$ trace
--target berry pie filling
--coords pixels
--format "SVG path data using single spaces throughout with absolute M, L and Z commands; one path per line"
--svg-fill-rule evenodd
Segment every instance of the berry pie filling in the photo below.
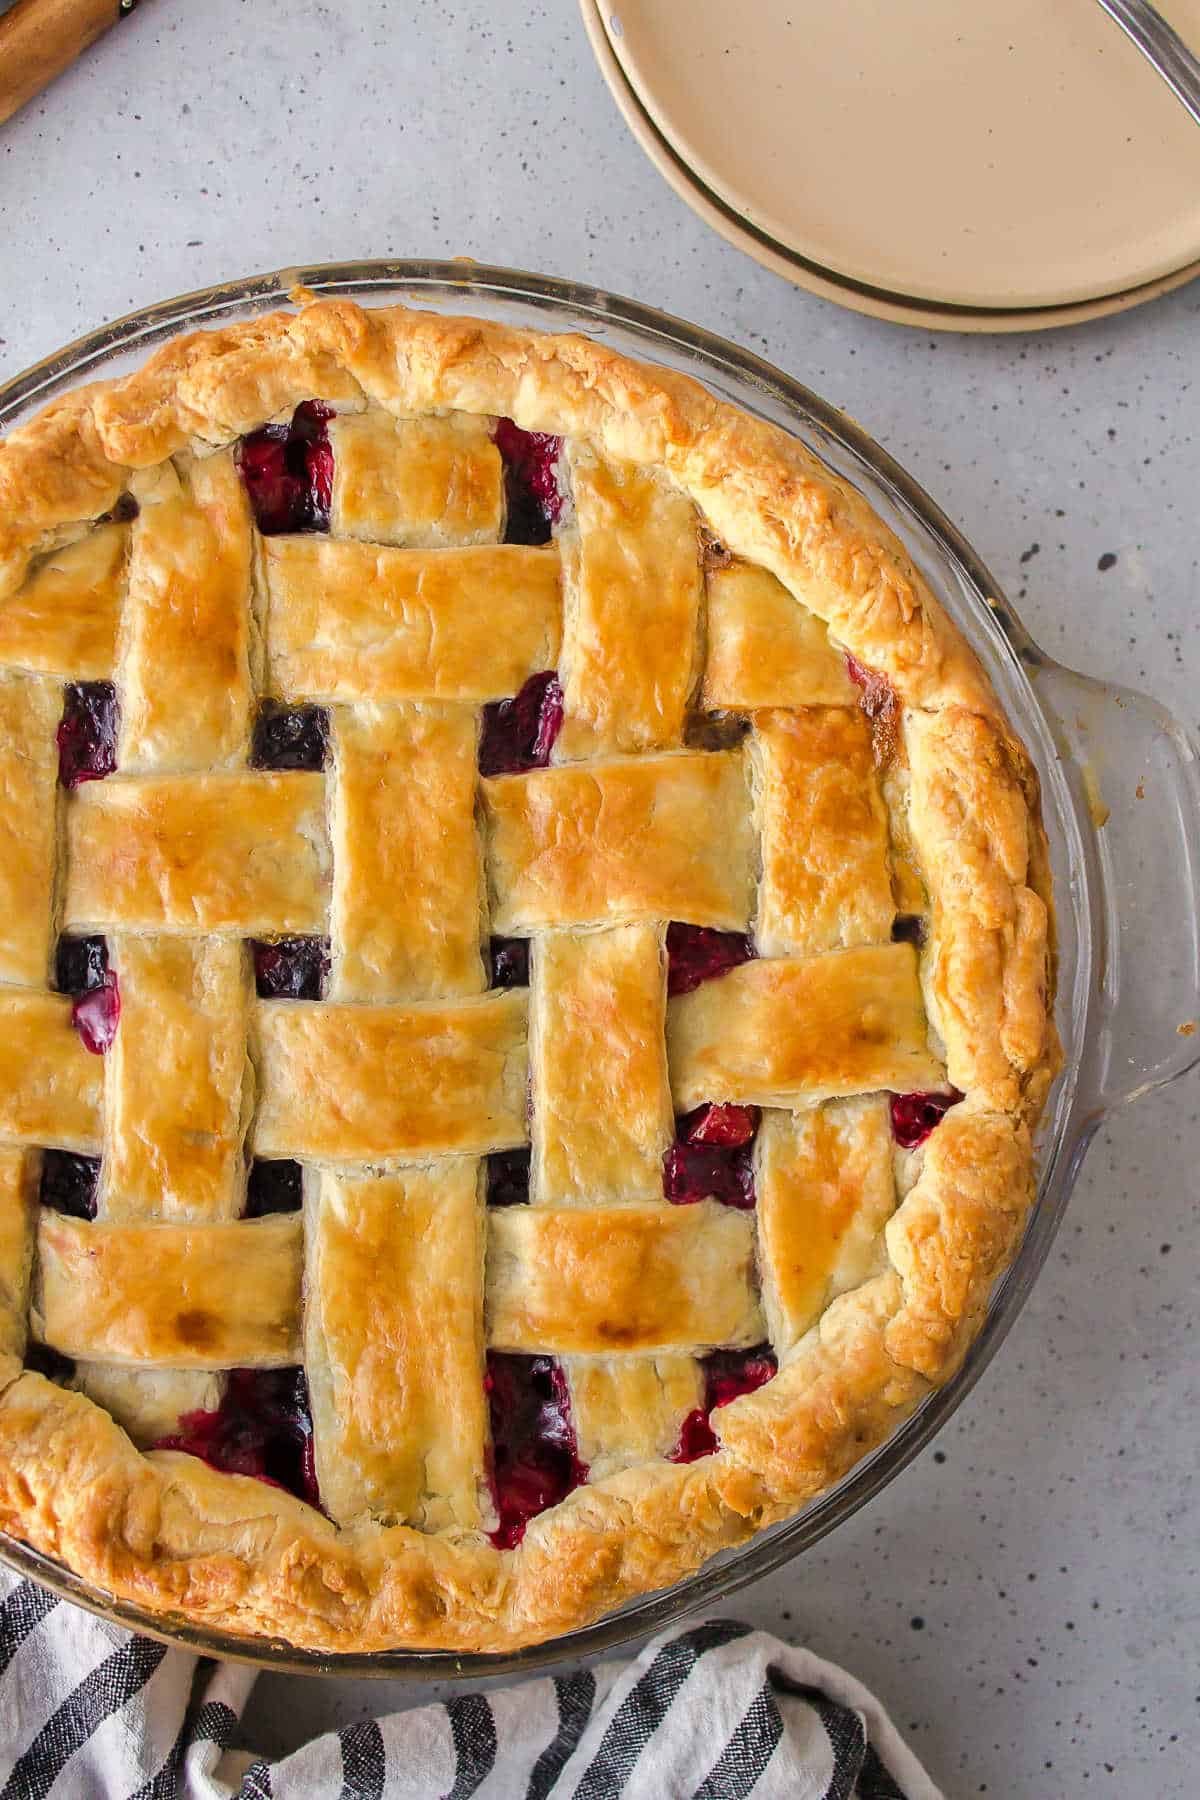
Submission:
M 490 1483 L 499 1523 L 490 1535 L 497 1548 L 510 1549 L 519 1544 L 531 1519 L 560 1501 L 587 1479 L 588 1471 L 579 1458 L 565 1373 L 556 1358 L 488 1351 L 485 1381 L 491 1427 Z
M 120 1016 L 120 992 L 116 971 L 109 967 L 106 940 L 99 936 L 75 938 L 64 936 L 58 940 L 55 963 L 56 984 L 59 991 L 72 996 L 71 1021 L 86 1049 L 93 1054 L 105 1055 L 114 1040 Z
M 529 940 L 523 939 L 493 937 L 490 941 L 490 957 L 492 973 L 491 987 L 495 989 L 509 989 L 529 986 Z
M 900 1095 L 892 1095 L 890 1105 L 893 1136 L 901 1148 L 914 1149 L 924 1143 L 951 1107 L 961 1102 L 965 1096 L 954 1087 L 946 1093 L 930 1092 L 916 1092 Z
M 312 1418 L 304 1369 L 297 1367 L 278 1369 L 234 1369 L 229 1372 L 226 1390 L 219 1409 L 188 1412 L 179 1419 L 179 1431 L 154 1444 L 156 1450 L 176 1450 L 199 1457 L 212 1467 L 228 1473 L 251 1476 L 288 1491 L 317 1507 L 320 1502 L 315 1470 Z
M 56 1149 L 48 1149 L 43 1152 L 39 1194 L 40 1204 L 73 1217 L 90 1221 L 96 1219 L 100 1164 L 101 1159 Z
M 113 773 L 117 765 L 116 752 L 119 712 L 115 687 L 110 681 L 67 683 L 65 689 L 63 714 L 55 736 L 59 757 L 59 781 L 64 788 L 72 789 L 87 781 L 100 780 Z
M 55 962 L 55 984 L 59 992 L 76 996 L 104 986 L 109 974 L 106 940 L 101 936 L 78 937 L 63 935 L 58 939 Z
M 115 1040 L 121 1009 L 119 984 L 116 972 L 110 970 L 103 985 L 76 998 L 72 1003 L 71 1016 L 72 1023 L 85 1048 L 92 1054 L 105 1056 Z
M 918 949 L 923 948 L 926 940 L 926 932 L 924 920 L 919 914 L 901 914 L 896 917 L 892 925 L 891 938 L 893 942 L 908 942 Z
M 259 998 L 321 1000 L 330 970 L 330 945 L 327 939 L 312 937 L 289 937 L 269 942 L 253 941 L 252 946 L 257 994 Z
M 673 1204 L 688 1205 L 710 1197 L 739 1210 L 751 1210 L 756 1205 L 751 1146 L 761 1118 L 758 1107 L 727 1104 L 703 1105 L 676 1121 L 677 1136 L 664 1157 L 663 1193 Z
M 668 963 L 668 993 L 673 996 L 688 993 L 706 981 L 715 978 L 756 957 L 756 952 L 749 937 L 743 934 L 725 932 L 678 922 L 668 924 L 666 936 Z
M 253 768 L 275 771 L 321 771 L 327 766 L 329 749 L 329 716 L 325 708 L 314 705 L 288 706 L 268 701 L 261 709 L 255 723 L 250 761 Z
M 564 707 L 562 690 L 555 671 L 546 671 L 530 677 L 517 695 L 484 706 L 479 756 L 480 773 L 489 777 L 546 767 L 563 722 Z
M 860 690 L 859 704 L 871 723 L 873 747 L 876 764 L 881 766 L 889 760 L 894 749 L 897 730 L 896 713 L 896 694 L 888 678 L 868 668 L 848 653 L 845 658 L 847 672 L 851 680 Z
M 301 1164 L 285 1159 L 255 1159 L 250 1166 L 245 1217 L 256 1218 L 301 1210 L 303 1198 L 303 1181 Z
M 563 440 L 554 434 L 524 431 L 508 418 L 498 419 L 492 435 L 503 460 L 506 498 L 506 522 L 505 543 L 540 546 L 550 540 L 552 528 L 561 518 L 565 498 L 557 475 Z
M 705 1387 L 703 1405 L 686 1415 L 681 1426 L 679 1442 L 670 1460 L 679 1463 L 689 1463 L 718 1450 L 718 1442 L 710 1421 L 712 1411 L 745 1394 L 752 1393 L 774 1377 L 778 1368 L 777 1358 L 766 1344 L 750 1350 L 718 1350 L 702 1360 Z
M 24 1358 L 24 1368 L 58 1384 L 63 1385 L 71 1380 L 76 1370 L 76 1364 L 73 1359 L 55 1350 L 50 1346 L 30 1339 L 26 1347 Z
M 259 530 L 265 535 L 329 530 L 334 462 L 327 428 L 335 410 L 316 400 L 298 404 L 289 425 L 268 425 L 242 439 L 237 452 L 237 464 Z
M 531 1150 L 526 1146 L 514 1149 L 490 1154 L 486 1160 L 487 1182 L 486 1197 L 488 1206 L 501 1207 L 529 1204 Z

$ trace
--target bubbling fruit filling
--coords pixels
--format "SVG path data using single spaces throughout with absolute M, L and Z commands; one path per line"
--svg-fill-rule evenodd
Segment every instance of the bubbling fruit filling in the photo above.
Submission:
M 56 734 L 59 763 L 59 783 L 71 790 L 85 782 L 103 779 L 115 771 L 119 710 L 114 686 L 110 681 L 67 683 L 64 693 L 64 709 Z
M 894 753 L 899 729 L 896 692 L 886 677 L 860 663 L 855 657 L 847 654 L 845 659 L 847 672 L 851 680 L 860 690 L 859 704 L 871 723 L 874 760 L 878 767 L 885 765 Z
M 100 1159 L 62 1150 L 48 1149 L 43 1151 L 39 1193 L 39 1203 L 58 1212 L 89 1222 L 96 1218 L 100 1167 Z
M 55 961 L 55 984 L 59 992 L 78 996 L 103 986 L 108 976 L 109 970 L 106 940 L 101 936 L 63 936 L 58 939 Z
M 756 1205 L 751 1150 L 761 1117 L 758 1107 L 727 1104 L 703 1105 L 676 1121 L 677 1138 L 664 1156 L 664 1194 L 674 1204 L 686 1206 L 710 1197 L 741 1210 L 750 1210 Z
M 689 1463 L 718 1450 L 718 1442 L 710 1421 L 712 1411 L 745 1394 L 753 1392 L 775 1376 L 778 1369 L 777 1359 L 768 1345 L 744 1351 L 730 1350 L 715 1351 L 701 1361 L 704 1374 L 704 1404 L 687 1414 L 682 1423 L 679 1442 L 670 1460 L 679 1463 Z
M 480 773 L 487 777 L 516 773 L 546 767 L 563 722 L 564 706 L 562 690 L 555 671 L 546 671 L 529 677 L 517 695 L 484 706 L 479 756 Z
M 298 404 L 289 425 L 268 425 L 242 439 L 235 456 L 259 531 L 266 535 L 302 532 L 321 532 L 329 530 L 334 466 L 334 458 L 327 427 L 336 412 L 315 399 Z
M 312 937 L 291 937 L 268 942 L 252 941 L 252 948 L 258 998 L 320 1000 L 330 971 L 330 944 L 328 939 Z
M 288 1491 L 312 1505 L 319 1506 L 319 1493 L 315 1470 L 312 1421 L 306 1377 L 301 1367 L 268 1370 L 234 1369 L 229 1372 L 226 1390 L 219 1409 L 191 1411 L 180 1418 L 178 1432 L 156 1442 L 154 1449 L 180 1451 L 196 1456 L 222 1472 L 251 1476 Z
M 491 985 L 493 989 L 509 989 L 529 986 L 529 941 L 525 939 L 494 937 L 490 941 L 490 957 L 492 973 Z
M 329 750 L 329 714 L 324 708 L 314 705 L 288 706 L 268 701 L 261 709 L 255 723 L 250 762 L 252 767 L 263 770 L 319 772 L 327 766 Z
M 894 919 L 891 930 L 891 941 L 896 942 L 906 942 L 918 949 L 923 948 L 926 940 L 926 931 L 924 919 L 918 914 L 900 914 Z
M 529 1204 L 531 1150 L 526 1146 L 493 1153 L 486 1158 L 486 1197 L 488 1206 L 501 1207 Z
M 245 1218 L 257 1218 L 300 1210 L 303 1200 L 303 1175 L 300 1163 L 285 1159 L 255 1159 L 250 1167 Z
M 102 937 L 63 937 L 58 940 L 55 962 L 55 978 L 58 991 L 72 996 L 71 1021 L 86 1049 L 93 1054 L 105 1055 L 114 1041 L 121 1012 L 120 991 L 116 971 L 109 967 L 106 940 Z
M 104 1056 L 111 1047 L 115 1039 L 121 1011 L 120 990 L 116 972 L 110 970 L 102 986 L 91 990 L 73 1000 L 71 1014 L 72 1023 L 85 1048 L 92 1054 Z
M 489 1351 L 485 1381 L 491 1424 L 490 1482 L 499 1524 L 490 1535 L 497 1548 L 510 1549 L 519 1544 L 531 1519 L 556 1504 L 587 1479 L 588 1471 L 579 1458 L 566 1377 L 557 1359 L 549 1356 L 528 1356 Z
M 49 1346 L 30 1339 L 26 1347 L 23 1365 L 26 1370 L 39 1374 L 60 1385 L 65 1385 L 74 1377 L 77 1365 L 72 1358 L 66 1356 Z
M 688 993 L 709 979 L 715 978 L 757 956 L 750 938 L 743 934 L 726 932 L 672 921 L 667 927 L 666 942 L 668 961 L 668 993 L 673 996 Z
M 903 1149 L 914 1149 L 924 1143 L 943 1118 L 948 1110 L 963 1100 L 963 1093 L 952 1087 L 947 1093 L 917 1092 L 892 1096 L 890 1104 L 892 1129 L 895 1140 Z
M 553 526 L 561 519 L 565 498 L 558 479 L 558 467 L 562 449 L 562 439 L 554 434 L 524 431 L 510 419 L 502 418 L 496 424 L 492 435 L 503 461 L 506 498 L 506 526 L 505 539 L 507 543 L 537 546 L 549 542 Z

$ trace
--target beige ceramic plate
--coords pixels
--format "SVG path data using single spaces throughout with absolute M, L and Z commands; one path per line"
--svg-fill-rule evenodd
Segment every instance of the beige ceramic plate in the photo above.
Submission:
M 630 129 L 657 169 L 696 214 L 734 246 L 776 274 L 822 297 L 862 313 L 915 327 L 977 332 L 1018 332 L 1073 324 L 1136 307 L 1200 276 L 1200 258 L 1163 277 L 1130 290 L 1070 305 L 1032 309 L 989 310 L 929 302 L 847 281 L 791 252 L 756 230 L 704 186 L 672 150 L 639 101 L 616 58 L 602 21 L 601 0 L 580 0 L 583 19 L 599 67 Z
M 1200 131 L 1094 0 L 789 0 L 584 0 L 601 22 L 611 51 L 653 125 L 693 180 L 758 236 L 835 279 L 907 299 L 989 311 L 1059 307 L 1150 286 L 1200 258 Z M 1166 0 L 1163 9 L 1188 39 L 1200 45 L 1200 0 Z

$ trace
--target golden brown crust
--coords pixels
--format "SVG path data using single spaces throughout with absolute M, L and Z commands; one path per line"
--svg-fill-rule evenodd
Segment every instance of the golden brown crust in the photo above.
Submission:
M 752 739 L 762 864 L 755 938 L 761 956 L 803 955 L 888 940 L 895 912 L 888 855 L 888 816 L 873 776 L 870 726 L 859 707 L 803 707 L 757 714 Z
M 1058 1062 L 1050 1017 L 1052 922 L 1035 778 L 979 666 L 895 539 L 861 498 L 782 432 L 720 403 L 683 376 L 634 363 L 583 337 L 540 337 L 487 323 L 329 301 L 174 341 L 125 381 L 72 393 L 0 446 L 0 604 L 22 589 L 33 557 L 63 544 L 113 506 L 129 475 L 181 452 L 217 448 L 312 397 L 355 411 L 370 403 L 402 418 L 458 411 L 567 435 L 601 459 L 663 470 L 733 554 L 770 572 L 840 646 L 889 680 L 900 702 L 909 827 L 932 903 L 923 985 L 952 1079 L 968 1095 L 921 1151 L 918 1178 L 887 1228 L 887 1268 L 834 1300 L 787 1356 L 776 1379 L 713 1418 L 722 1448 L 691 1466 L 654 1461 L 614 1468 L 535 1520 L 517 1551 L 498 1553 L 476 1534 L 375 1527 L 341 1531 L 289 1495 L 167 1451 L 142 1457 L 116 1422 L 82 1395 L 17 1370 L 15 1347 L 0 1369 L 0 1524 L 108 1591 L 157 1611 L 331 1650 L 415 1646 L 494 1650 L 546 1638 L 678 1577 L 824 1490 L 958 1364 L 1018 1238 L 1033 1184 L 1029 1133 Z M 0 1113 L 0 1141 L 93 1149 L 98 1139 L 100 1077 L 69 1029 L 66 1000 L 8 989 L 0 1011 L 24 1033 Z M 750 850 L 731 890 L 702 870 L 700 905 L 662 911 L 661 871 L 627 859 L 614 833 L 617 905 L 601 907 L 578 856 L 564 870 L 578 890 L 564 915 L 528 877 L 507 876 L 493 930 L 671 917 L 743 930 L 751 912 Z M 201 880 L 202 929 L 246 936 L 269 910 L 271 929 L 325 930 L 329 909 L 327 846 L 300 803 L 286 863 L 302 865 L 287 889 L 249 797 L 230 829 L 266 896 L 253 920 Z M 138 920 L 109 916 L 121 873 L 104 829 L 128 789 L 121 827 L 181 833 L 168 788 L 116 778 L 67 805 L 75 840 L 112 863 L 66 899 L 75 923 L 154 925 L 184 901 L 130 899 Z M 748 665 L 742 641 L 780 601 L 760 585 L 749 624 L 722 613 L 719 704 L 846 703 L 818 631 L 806 624 L 794 647 L 795 677 L 817 688 L 734 692 Z M 53 673 L 106 673 L 113 620 L 103 605 L 104 570 L 65 577 L 99 584 L 94 636 L 73 616 L 52 662 L 80 643 L 87 662 Z M 511 1143 L 523 1140 L 524 1039 L 487 1046 Z M 503 781 L 487 784 L 499 827 L 536 839 L 540 824 L 527 810 L 538 783 L 598 777 L 563 767 L 536 778 L 507 806 Z M 742 774 L 721 786 L 726 880 L 750 821 Z M 6 1149 L 6 1191 L 26 1205 L 33 1157 Z M 430 508 L 419 498 L 407 518 L 368 527 L 412 543 Z M 494 518 L 494 461 L 473 438 L 478 456 L 486 535 Z M 314 1043 L 308 1101 L 339 1086 Z M 36 980 L 40 943 L 20 946 L 10 980 Z M 106 1231 L 237 1232 L 246 1226 L 113 1226 Z M 6 1250 L 6 1281 L 23 1281 L 21 1248 Z M 668 871 L 671 900 L 685 893 L 683 866 Z M 351 1061 L 361 1046 L 344 1032 L 336 1050 Z M 47 595 L 27 591 L 19 607 L 45 610 Z M 352 693 L 381 698 L 372 672 Z M 219 805 L 238 798 L 233 775 Z
M 762 1337 L 762 1321 L 752 1282 L 754 1253 L 752 1225 L 746 1214 L 707 1199 L 687 1208 L 666 1206 L 660 1201 L 617 1207 L 515 1207 L 494 1209 L 489 1216 L 487 1268 L 487 1332 L 489 1344 L 501 1350 L 576 1355 L 679 1350 L 695 1353 L 719 1346 L 749 1347 Z
M 550 928 L 672 918 L 724 930 L 744 930 L 749 923 L 753 894 L 753 845 L 750 798 L 742 755 L 683 752 L 560 766 L 482 782 L 488 825 L 488 874 L 493 893 L 492 924 L 497 933 L 522 936 Z
M 565 578 L 563 647 L 560 666 L 566 717 L 554 752 L 558 761 L 678 747 L 682 742 L 686 707 L 695 681 L 701 589 L 693 507 L 687 497 L 654 471 L 606 462 L 583 450 L 569 458 L 577 527 L 562 540 Z
M 542 933 L 533 945 L 531 976 L 531 1073 L 537 1100 L 532 1125 L 533 1159 L 530 1193 L 534 1203 L 603 1203 L 662 1198 L 662 1160 L 674 1131 L 665 1047 L 666 966 L 660 929 L 644 923 L 591 932 Z
M 886 1089 L 901 1092 L 944 1087 L 943 1069 L 928 1047 L 914 950 L 907 944 L 877 943 L 818 956 L 751 961 L 670 1001 L 667 1013 L 668 1060 L 677 1107 L 683 1112 L 708 1100 L 786 1107 Z
M 208 1224 L 131 1224 L 77 1219 L 44 1207 L 37 1228 L 37 1265 L 31 1323 L 35 1337 L 67 1356 L 123 1363 L 158 1362 L 169 1368 L 227 1368 L 235 1366 L 285 1366 L 298 1360 L 300 1345 L 301 1234 L 298 1219 L 291 1215 Z
M 426 705 L 361 705 L 334 712 L 336 787 L 332 810 L 334 876 L 330 997 L 338 1000 L 435 999 L 481 992 L 487 986 L 479 942 L 483 879 L 475 822 L 477 722 L 465 709 Z M 404 906 L 378 904 L 380 896 L 404 895 Z
M 431 550 L 396 549 L 319 536 L 283 536 L 264 541 L 264 570 L 268 596 L 269 684 L 279 695 L 324 700 L 490 700 L 516 692 L 528 676 L 555 664 L 558 655 L 561 611 L 558 556 L 552 551 L 507 544 Z M 498 615 L 506 622 L 503 634 L 495 630 Z
M 361 1164 L 460 1153 L 481 1153 L 526 1142 L 527 994 L 519 989 L 454 1002 L 413 1005 L 313 1004 L 304 1001 L 266 1000 L 256 1008 L 260 1090 L 254 1142 L 260 1156 Z M 330 1093 L 340 1097 L 337 1106 L 327 1104 Z
M 341 1525 L 384 1518 L 432 1529 L 479 1529 L 484 1478 L 486 1411 L 482 1328 L 483 1214 L 478 1202 L 479 1164 L 472 1158 L 452 1158 L 425 1169 L 384 1177 L 343 1176 L 325 1172 L 309 1177 L 306 1226 L 305 1364 L 313 1413 L 317 1471 L 323 1507 Z

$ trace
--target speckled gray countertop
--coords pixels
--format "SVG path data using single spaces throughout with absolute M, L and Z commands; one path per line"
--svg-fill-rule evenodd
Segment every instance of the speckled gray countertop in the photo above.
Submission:
M 155 0 L 0 133 L 0 378 L 104 320 L 178 291 L 275 265 L 361 256 L 461 254 L 592 281 L 693 319 L 758 351 L 851 412 L 920 479 L 978 547 L 1043 645 L 1069 664 L 1145 687 L 1197 725 L 1197 364 L 1200 287 L 1122 317 L 1045 336 L 960 339 L 872 323 L 791 289 L 719 241 L 663 185 L 626 131 L 593 65 L 574 6 L 332 3 Z M 737 1612 L 846 1664 L 882 1696 L 936 1777 L 955 1796 L 1193 1795 L 1199 1705 L 1196 1343 L 1200 1126 L 1194 1077 L 1117 1116 L 1097 1135 L 1059 1240 L 1032 1299 L 991 1369 L 930 1450 L 845 1527 L 801 1561 L 737 1597 Z M 261 1678 L 246 1723 L 251 1739 L 272 1752 L 330 1724 L 406 1703 L 404 1687 Z

